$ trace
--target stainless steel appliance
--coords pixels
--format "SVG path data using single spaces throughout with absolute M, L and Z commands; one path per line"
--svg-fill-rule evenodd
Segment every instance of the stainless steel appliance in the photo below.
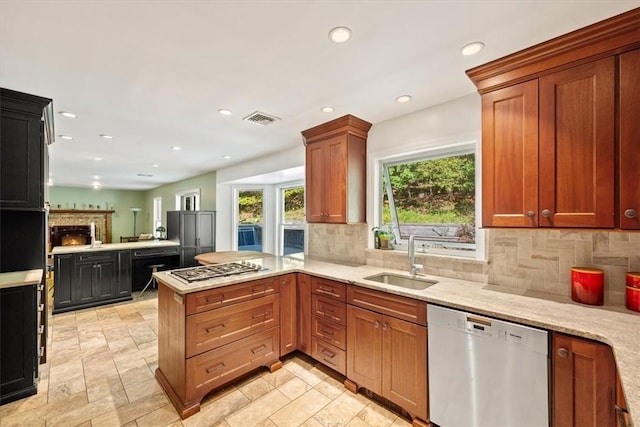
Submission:
M 241 261 L 239 262 L 233 262 L 180 269 L 171 271 L 171 274 L 188 283 L 199 281 L 207 280 L 215 278 L 254 272 L 263 270 L 262 265 L 247 261 Z
M 549 425 L 548 385 L 548 346 L 547 331 L 429 304 L 428 309 L 428 357 L 430 421 L 441 427 L 541 427 Z

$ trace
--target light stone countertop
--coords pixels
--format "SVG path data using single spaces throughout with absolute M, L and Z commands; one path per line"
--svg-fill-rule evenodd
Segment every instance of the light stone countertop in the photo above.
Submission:
M 33 269 L 35 270 L 30 270 L 0 273 L 0 289 L 10 288 L 15 287 L 38 284 L 41 282 L 43 275 L 43 269 Z
M 640 420 L 640 314 L 627 309 L 623 306 L 588 306 L 575 303 L 571 299 L 543 293 L 518 293 L 510 288 L 430 275 L 420 276 L 438 282 L 423 290 L 413 290 L 367 280 L 363 278 L 383 271 L 408 276 L 407 272 L 368 265 L 356 266 L 344 265 L 312 259 L 296 259 L 289 257 L 270 257 L 250 261 L 261 265 L 266 269 L 256 273 L 250 273 L 188 284 L 174 277 L 167 271 L 154 273 L 156 278 L 180 294 L 185 294 L 290 272 L 301 272 L 361 286 L 497 318 L 591 339 L 605 343 L 612 346 L 632 420 Z
M 121 243 L 109 243 L 97 245 L 92 248 L 90 245 L 64 246 L 56 246 L 51 250 L 51 254 L 55 255 L 84 252 L 106 251 L 149 248 L 160 247 L 180 246 L 179 242 L 164 240 L 144 240 L 144 241 Z

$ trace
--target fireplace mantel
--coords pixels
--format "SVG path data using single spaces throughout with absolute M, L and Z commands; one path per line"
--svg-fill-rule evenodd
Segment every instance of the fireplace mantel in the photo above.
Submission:
M 48 226 L 65 225 L 85 225 L 94 222 L 96 225 L 96 239 L 106 243 L 112 243 L 112 214 L 116 211 L 112 210 L 103 210 L 93 209 L 87 210 L 65 209 L 51 209 L 49 212 Z

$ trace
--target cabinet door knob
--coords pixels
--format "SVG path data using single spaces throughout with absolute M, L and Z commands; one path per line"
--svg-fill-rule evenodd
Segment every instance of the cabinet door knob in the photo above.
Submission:
M 543 217 L 548 218 L 551 216 L 551 211 L 548 209 L 544 209 L 541 213 Z
M 526 217 L 533 218 L 535 215 L 534 211 L 530 210 L 528 211 L 527 211 L 526 215 L 528 216 Z
M 569 355 L 569 351 L 565 348 L 559 348 L 557 352 L 558 356 L 565 358 Z
M 626 218 L 636 218 L 637 216 L 637 211 L 634 209 L 628 209 L 624 211 L 624 214 Z
M 379 322 L 377 321 L 375 321 L 373 322 L 374 328 L 378 328 L 379 326 Z

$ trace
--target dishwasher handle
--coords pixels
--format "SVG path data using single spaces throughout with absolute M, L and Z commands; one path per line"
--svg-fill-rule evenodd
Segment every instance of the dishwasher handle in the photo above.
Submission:
M 466 318 L 467 322 L 470 323 L 478 324 L 484 326 L 489 327 L 493 326 L 491 320 L 474 316 L 470 315 L 467 315 Z

